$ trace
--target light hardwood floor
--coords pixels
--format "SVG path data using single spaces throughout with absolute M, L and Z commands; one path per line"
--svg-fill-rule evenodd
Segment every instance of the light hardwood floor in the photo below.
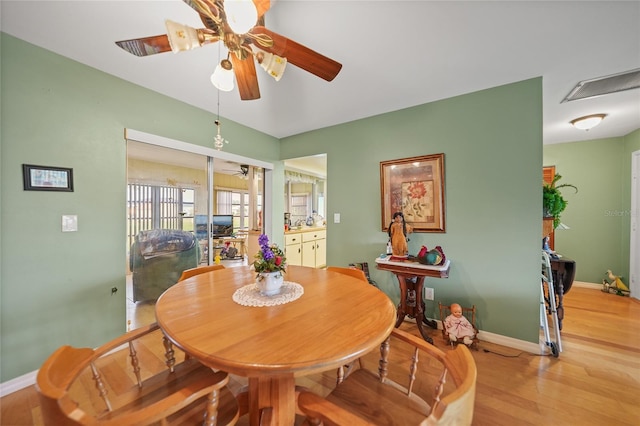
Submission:
M 640 304 L 637 300 L 604 293 L 596 289 L 574 286 L 565 297 L 565 317 L 562 334 L 563 351 L 558 358 L 537 355 L 483 342 L 480 334 L 479 350 L 472 352 L 478 367 L 478 378 L 474 420 L 475 425 L 640 425 L 640 309 Z M 43 425 L 35 391 L 32 386 L 1 398 L 0 425 Z M 324 395 L 335 385 L 335 370 L 297 379 L 298 384 Z M 153 321 L 153 305 L 143 305 L 139 311 L 149 311 L 137 321 Z M 436 346 L 446 348 L 440 331 L 431 330 Z M 414 324 L 406 323 L 401 326 L 419 335 Z M 378 354 L 374 352 L 368 355 L 367 362 L 375 362 Z M 243 379 L 237 379 L 232 385 L 232 389 L 242 385 Z

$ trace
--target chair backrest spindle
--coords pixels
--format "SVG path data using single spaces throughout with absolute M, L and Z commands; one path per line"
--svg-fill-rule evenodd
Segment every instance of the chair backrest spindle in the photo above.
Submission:
M 381 346 L 381 355 L 378 374 L 363 368 L 354 371 L 325 398 L 308 391 L 301 391 L 298 396 L 298 405 L 307 418 L 308 424 L 326 425 L 345 424 L 352 426 L 376 425 L 395 426 L 419 425 L 467 426 L 472 424 L 476 388 L 477 370 L 473 357 L 466 346 L 460 345 L 446 352 L 428 343 L 418 336 L 399 329 L 393 329 L 391 335 L 392 341 L 390 346 L 388 338 Z M 434 364 L 439 364 L 442 369 L 439 373 L 434 368 Z M 407 351 L 405 345 L 413 346 L 413 350 Z M 394 381 L 396 378 L 408 385 Z M 396 344 L 403 349 L 395 350 Z

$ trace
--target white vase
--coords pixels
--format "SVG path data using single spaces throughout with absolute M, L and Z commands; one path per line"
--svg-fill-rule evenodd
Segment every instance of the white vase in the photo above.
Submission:
M 274 295 L 279 293 L 284 281 L 284 278 L 281 271 L 274 272 L 266 272 L 260 273 L 256 281 L 257 284 L 262 295 L 269 296 Z

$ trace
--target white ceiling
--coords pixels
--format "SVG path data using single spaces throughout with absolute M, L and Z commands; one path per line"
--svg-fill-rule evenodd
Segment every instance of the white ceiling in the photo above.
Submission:
M 274 2 L 265 16 L 267 28 L 343 63 L 343 69 L 333 82 L 327 82 L 289 64 L 281 80 L 276 82 L 258 67 L 261 100 L 240 101 L 237 90 L 219 95 L 221 116 L 279 138 L 433 101 L 539 76 L 543 76 L 544 122 L 543 137 L 546 144 L 622 136 L 640 127 L 640 89 L 567 103 L 559 103 L 578 82 L 640 68 L 640 2 L 636 1 L 468 1 L 281 1 Z M 178 54 L 167 53 L 141 58 L 129 54 L 115 45 L 115 41 L 166 33 L 164 23 L 167 18 L 199 28 L 203 26 L 194 10 L 179 0 L 151 1 L 3 1 L 1 5 L 1 27 L 2 31 L 105 72 L 211 112 L 217 112 L 218 94 L 208 80 L 220 58 L 217 44 Z M 597 127 L 588 132 L 573 129 L 568 123 L 572 118 L 593 113 L 607 113 L 608 117 Z

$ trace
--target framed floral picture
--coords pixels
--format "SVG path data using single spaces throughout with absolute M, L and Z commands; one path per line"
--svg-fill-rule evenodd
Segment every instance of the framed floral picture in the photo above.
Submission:
M 402 212 L 406 222 L 413 227 L 413 232 L 422 232 L 445 233 L 444 164 L 444 153 L 380 162 L 382 221 L 382 230 L 387 231 L 395 212 Z

